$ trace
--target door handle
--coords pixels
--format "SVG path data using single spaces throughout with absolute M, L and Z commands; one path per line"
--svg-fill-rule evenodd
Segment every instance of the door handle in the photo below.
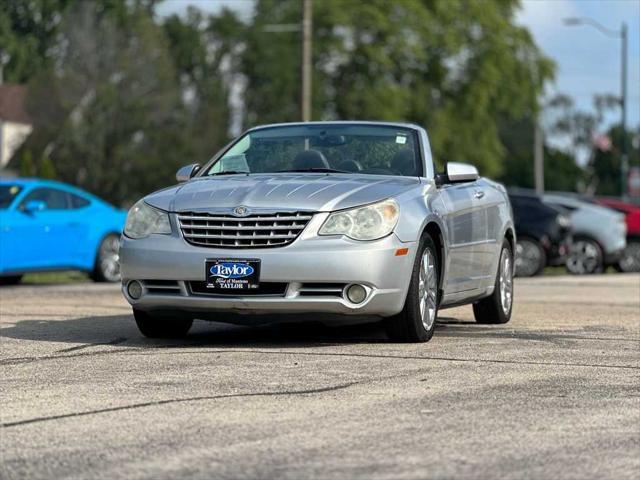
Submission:
M 474 194 L 474 196 L 476 199 L 480 199 L 484 197 L 485 194 L 484 191 L 480 190 L 476 190 Z

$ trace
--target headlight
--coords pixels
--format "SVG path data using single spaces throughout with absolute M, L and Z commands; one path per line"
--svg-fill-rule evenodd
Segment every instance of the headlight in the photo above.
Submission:
M 570 218 L 564 215 L 558 215 L 557 220 L 558 225 L 563 228 L 567 228 L 571 227 L 571 223 Z
M 392 232 L 397 223 L 399 216 L 399 207 L 395 200 L 390 199 L 374 204 L 343 211 L 332 213 L 327 219 L 319 231 L 319 235 L 345 235 L 356 240 L 372 240 L 381 238 Z
M 143 238 L 155 233 L 158 234 L 171 234 L 171 229 L 168 214 L 163 211 L 150 206 L 141 200 L 134 205 L 129 211 L 127 217 L 124 232 L 126 236 L 135 239 Z

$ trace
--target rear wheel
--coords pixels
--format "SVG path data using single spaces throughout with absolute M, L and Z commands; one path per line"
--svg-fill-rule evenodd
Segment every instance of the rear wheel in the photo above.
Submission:
M 21 279 L 22 279 L 22 275 L 15 275 L 11 276 L 0 276 L 0 286 L 13 285 L 20 283 Z
M 435 244 L 429 235 L 424 235 L 420 243 L 412 271 L 409 289 L 403 310 L 399 314 L 384 320 L 387 334 L 391 340 L 402 342 L 426 342 L 432 338 L 435 328 L 438 304 L 438 268 Z
M 640 239 L 634 239 L 628 239 L 627 244 L 622 257 L 616 266 L 616 270 L 627 273 L 634 272 L 640 272 Z
M 474 317 L 478 323 L 489 324 L 502 324 L 506 323 L 510 320 L 512 311 L 514 286 L 513 283 L 513 256 L 509 242 L 505 239 L 503 242 L 495 283 L 494 291 L 492 295 L 473 304 Z
M 522 238 L 517 240 L 516 251 L 516 276 L 523 277 L 529 277 L 539 275 L 546 265 L 546 255 L 544 250 L 540 244 L 536 240 L 528 238 Z
M 190 318 L 180 317 L 154 315 L 140 310 L 133 309 L 134 318 L 140 331 L 145 337 L 152 338 L 182 338 L 186 336 L 194 320 Z
M 103 239 L 97 252 L 95 265 L 91 276 L 94 281 L 99 282 L 120 282 L 119 251 L 119 236 L 115 234 L 110 234 Z
M 591 274 L 603 271 L 603 256 L 602 249 L 596 241 L 585 237 L 577 237 L 574 241 L 570 249 L 569 257 L 567 258 L 566 265 L 567 270 L 573 274 Z

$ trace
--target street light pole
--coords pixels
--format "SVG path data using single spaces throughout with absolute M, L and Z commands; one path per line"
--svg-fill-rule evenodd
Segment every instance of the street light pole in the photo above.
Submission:
M 627 24 L 623 22 L 620 33 L 622 45 L 621 46 L 621 122 L 621 193 L 624 200 L 627 196 L 627 183 L 629 165 L 628 164 L 627 137 L 626 127 L 627 115 L 627 47 L 628 37 Z
M 620 38 L 621 42 L 621 86 L 620 100 L 621 114 L 620 153 L 621 166 L 620 171 L 621 195 L 624 199 L 627 195 L 628 158 L 626 125 L 627 115 L 627 73 L 628 59 L 627 53 L 628 33 L 627 24 L 623 22 L 619 31 L 610 29 L 590 18 L 582 17 L 580 18 L 568 18 L 564 19 L 564 23 L 569 26 L 584 25 L 589 25 L 595 28 L 607 36 L 614 38 Z
M 535 124 L 534 129 L 534 182 L 535 190 L 538 195 L 544 194 L 545 187 L 544 184 L 544 139 L 542 130 L 540 124 L 540 119 L 536 117 L 534 120 Z

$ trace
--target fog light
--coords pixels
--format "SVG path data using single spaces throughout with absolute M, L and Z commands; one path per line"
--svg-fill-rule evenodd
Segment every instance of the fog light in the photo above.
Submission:
M 347 297 L 351 302 L 356 304 L 360 303 L 364 301 L 367 295 L 367 290 L 361 285 L 355 284 L 348 287 L 346 293 Z
M 143 291 L 143 287 L 139 281 L 134 280 L 129 282 L 127 289 L 129 296 L 134 299 L 139 299 L 142 295 Z

